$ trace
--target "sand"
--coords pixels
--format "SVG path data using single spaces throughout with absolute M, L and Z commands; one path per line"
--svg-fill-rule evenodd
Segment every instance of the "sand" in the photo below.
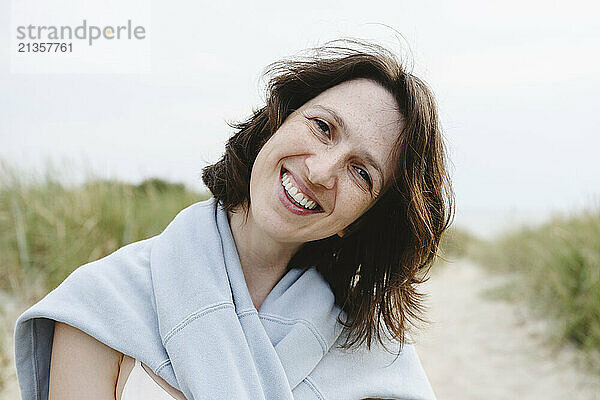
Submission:
M 457 261 L 451 264 L 443 264 L 432 268 L 430 280 L 422 285 L 422 291 L 428 294 L 429 319 L 434 322 L 413 336 L 421 360 L 438 400 L 501 399 L 560 399 L 595 400 L 600 399 L 600 377 L 585 373 L 577 360 L 581 358 L 581 353 L 568 346 L 557 347 L 549 345 L 547 331 L 549 327 L 547 321 L 532 319 L 524 304 L 516 304 L 482 295 L 485 291 L 502 283 L 506 278 L 491 275 L 486 271 L 467 261 Z

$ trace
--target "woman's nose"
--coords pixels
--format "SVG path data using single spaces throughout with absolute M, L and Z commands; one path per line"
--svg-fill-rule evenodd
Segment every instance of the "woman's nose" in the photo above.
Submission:
M 313 155 L 305 159 L 306 167 L 307 165 L 308 174 L 307 178 L 315 185 L 320 185 L 328 189 L 332 189 L 335 185 L 337 177 L 337 173 L 339 166 L 338 158 L 331 152 L 330 154 L 326 152 L 320 155 Z

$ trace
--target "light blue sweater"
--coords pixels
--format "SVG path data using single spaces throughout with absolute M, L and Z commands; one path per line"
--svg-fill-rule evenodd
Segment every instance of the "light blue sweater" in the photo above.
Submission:
M 55 320 L 70 324 L 118 351 L 140 360 L 189 399 L 357 399 L 369 397 L 422 400 L 436 399 L 412 344 L 403 344 L 401 355 L 397 359 L 375 342 L 369 352 L 365 346 L 359 349 L 346 350 L 335 347 L 343 342 L 345 334 L 336 319 L 341 310 L 334 303 L 334 296 L 328 284 L 315 268 L 292 269 L 277 283 L 257 312 L 248 291 L 226 213 L 215 199 L 211 198 L 182 210 L 160 235 L 125 246 L 106 257 L 78 268 L 59 286 L 18 318 L 15 330 L 15 350 L 17 373 L 23 400 L 46 400 L 48 396 L 50 360 Z M 392 352 L 400 347 L 387 344 Z

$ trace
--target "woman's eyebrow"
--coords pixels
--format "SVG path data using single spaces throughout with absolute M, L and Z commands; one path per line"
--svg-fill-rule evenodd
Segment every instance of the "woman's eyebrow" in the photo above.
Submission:
M 348 130 L 348 128 L 343 118 L 334 110 L 328 107 L 321 105 L 314 105 L 314 107 L 329 114 L 346 134 L 347 134 Z
M 330 115 L 332 119 L 336 122 L 346 136 L 348 136 L 348 132 L 347 126 L 343 118 L 334 110 L 328 107 L 318 104 L 313 106 L 313 107 L 318 109 Z M 383 171 L 381 167 L 375 159 L 369 152 L 365 150 L 361 155 L 365 158 L 366 161 L 372 165 L 376 169 L 380 176 L 383 185 L 384 179 Z

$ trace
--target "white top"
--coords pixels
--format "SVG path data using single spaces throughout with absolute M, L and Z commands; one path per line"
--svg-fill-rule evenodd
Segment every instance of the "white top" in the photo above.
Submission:
M 155 381 L 142 366 L 139 360 L 135 359 L 135 364 L 128 377 L 125 383 L 121 397 L 121 400 L 172 400 L 176 398 L 172 396 Z

